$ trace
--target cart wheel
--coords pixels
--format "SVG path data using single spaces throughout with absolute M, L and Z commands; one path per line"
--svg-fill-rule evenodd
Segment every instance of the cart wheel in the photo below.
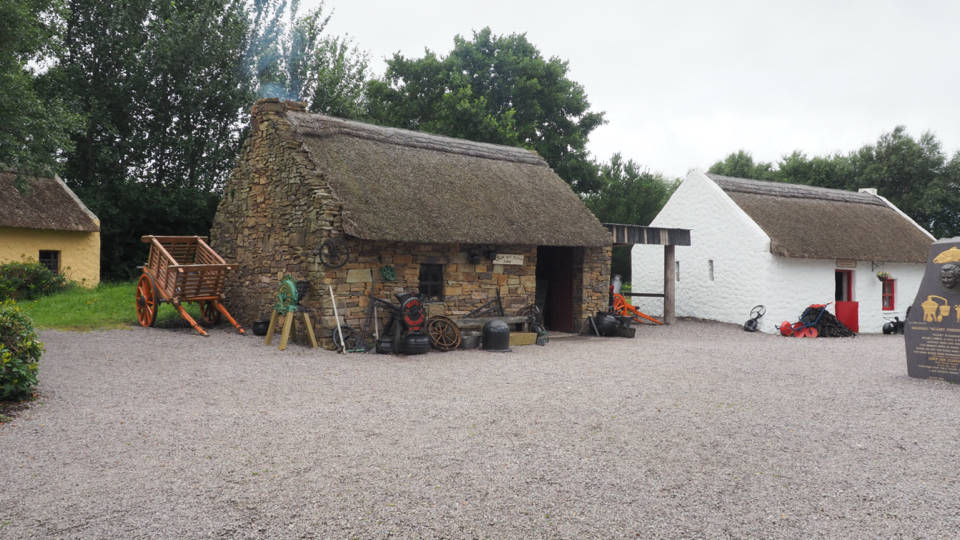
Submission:
M 427 325 L 430 344 L 433 348 L 446 352 L 455 349 L 460 345 L 461 339 L 461 334 L 459 329 L 456 324 L 450 319 L 446 317 L 438 316 L 429 319 Z
M 531 304 L 519 309 L 516 316 L 526 317 L 539 327 L 544 328 L 545 326 L 542 314 L 539 308 L 535 304 Z M 616 304 L 617 300 L 615 300 L 615 308 Z
M 139 279 L 136 290 L 136 303 L 137 317 L 141 326 L 146 327 L 151 327 L 155 325 L 159 303 L 158 293 L 155 285 L 149 275 L 145 273 Z
M 320 247 L 319 254 L 322 263 L 329 268 L 339 268 L 346 264 L 349 257 L 349 248 L 341 238 L 330 238 L 322 243 Z
M 339 333 L 335 327 L 333 333 L 333 339 L 335 347 L 339 351 L 344 349 L 344 343 L 346 346 L 346 351 L 357 349 L 360 343 L 360 337 L 356 330 L 347 325 L 341 325 Z
M 626 303 L 624 299 L 615 295 L 613 307 L 615 312 L 620 315 L 623 316 L 627 314 Z
M 208 300 L 200 301 L 200 308 L 203 319 L 208 325 L 215 325 L 219 323 L 222 315 L 220 311 L 216 307 L 215 302 Z

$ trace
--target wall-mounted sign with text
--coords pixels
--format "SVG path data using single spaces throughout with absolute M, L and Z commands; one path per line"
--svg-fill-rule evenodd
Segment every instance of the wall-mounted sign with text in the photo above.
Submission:
M 498 254 L 496 258 L 493 260 L 493 264 L 510 265 L 523 265 L 523 255 L 517 254 Z

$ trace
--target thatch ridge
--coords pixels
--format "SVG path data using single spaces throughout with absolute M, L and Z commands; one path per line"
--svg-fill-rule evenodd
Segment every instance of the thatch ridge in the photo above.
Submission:
M 770 251 L 775 255 L 794 258 L 835 259 L 915 263 L 926 262 L 929 247 L 933 240 L 921 229 L 882 199 L 869 193 L 856 193 L 833 189 L 732 178 L 709 174 L 710 178 L 771 238 Z
M 818 199 L 829 201 L 839 201 L 863 204 L 871 204 L 881 206 L 887 206 L 883 201 L 868 193 L 862 193 L 804 185 L 767 181 L 737 178 L 708 173 L 706 175 L 726 192 L 748 193 L 788 198 Z
M 477 142 L 449 137 L 358 122 L 315 114 L 288 112 L 287 117 L 297 132 L 303 135 L 322 138 L 338 135 L 369 140 L 393 145 L 404 146 L 490 159 L 544 166 L 548 166 L 545 160 L 534 152 L 521 148 Z
M 50 178 L 37 178 L 29 180 L 29 187 L 25 193 L 21 193 L 15 188 L 16 171 L 0 171 L 0 226 L 4 227 L 67 231 L 98 232 L 100 229 L 97 218 L 58 177 Z
M 597 247 L 611 245 L 612 237 L 569 186 L 537 155 L 521 149 L 368 125 L 323 116 L 286 112 L 295 133 L 335 198 L 340 202 L 343 227 L 347 234 L 363 239 L 441 244 L 460 243 L 514 245 L 543 245 Z

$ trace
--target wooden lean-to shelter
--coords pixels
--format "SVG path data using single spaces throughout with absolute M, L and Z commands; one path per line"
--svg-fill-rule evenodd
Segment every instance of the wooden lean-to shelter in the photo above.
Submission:
M 301 103 L 262 99 L 253 107 L 251 132 L 225 190 L 211 233 L 211 246 L 239 269 L 228 277 L 226 294 L 230 310 L 244 323 L 267 316 L 276 300 L 278 282 L 287 274 L 311 283 L 306 303 L 326 330 L 334 326 L 328 286 L 333 286 L 341 318 L 356 328 L 361 327 L 370 295 L 392 299 L 395 293 L 419 291 L 430 297 L 427 302 L 430 313 L 458 318 L 499 295 L 507 315 L 536 302 L 544 308 L 548 328 L 574 333 L 589 314 L 607 309 L 611 235 L 539 155 L 524 149 L 481 143 L 361 123 L 307 113 Z M 342 240 L 350 252 L 346 264 L 333 269 L 320 261 L 321 244 L 333 238 Z

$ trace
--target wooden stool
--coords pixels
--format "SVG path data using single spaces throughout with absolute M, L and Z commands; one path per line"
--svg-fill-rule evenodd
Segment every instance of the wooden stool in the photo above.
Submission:
M 286 349 L 293 325 L 294 319 L 293 312 L 289 312 L 282 315 L 284 319 L 279 348 L 281 351 Z M 277 309 L 274 309 L 271 318 L 264 344 L 271 345 L 273 337 L 275 333 L 277 322 L 280 315 Z M 318 348 L 318 344 L 308 313 L 304 310 L 297 309 L 303 314 L 305 324 L 312 348 Z M 292 331 L 296 334 L 295 330 Z

